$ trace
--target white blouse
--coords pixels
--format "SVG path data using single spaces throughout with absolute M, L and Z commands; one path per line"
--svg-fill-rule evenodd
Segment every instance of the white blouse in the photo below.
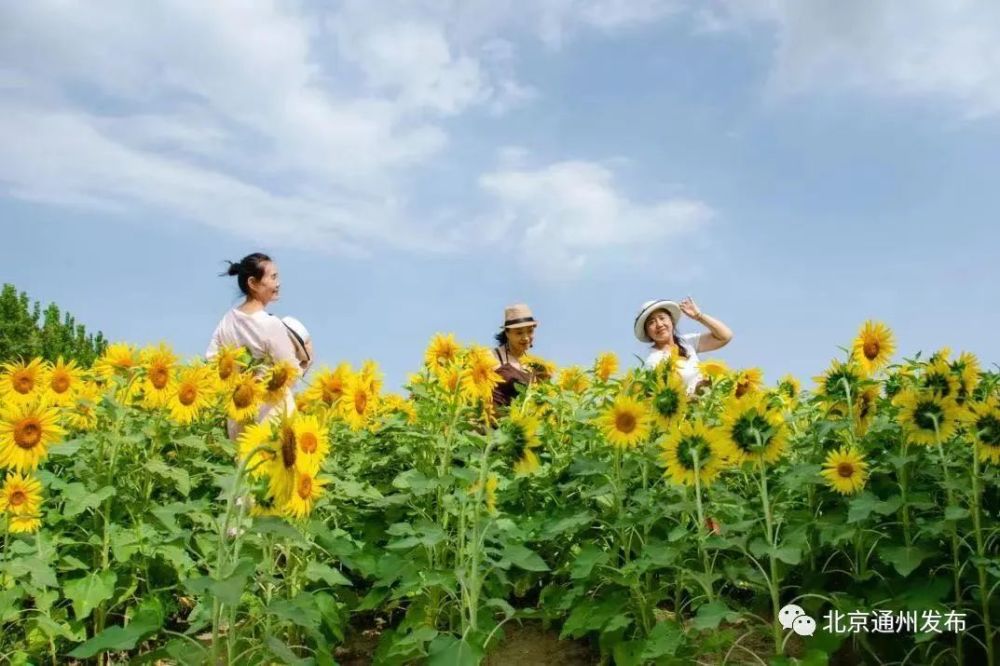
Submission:
M 701 333 L 691 333 L 678 336 L 681 343 L 688 355 L 687 359 L 678 356 L 677 367 L 682 380 L 688 393 L 692 394 L 702 377 L 699 371 L 699 362 L 697 351 Z M 654 368 L 669 356 L 669 350 L 661 350 L 654 348 L 644 362 L 644 368 Z

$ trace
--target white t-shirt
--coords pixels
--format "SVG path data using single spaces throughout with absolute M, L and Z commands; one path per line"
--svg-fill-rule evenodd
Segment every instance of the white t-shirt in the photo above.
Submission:
M 688 354 L 688 358 L 678 357 L 677 367 L 682 380 L 688 393 L 692 394 L 702 377 L 699 371 L 699 361 L 697 353 L 697 348 L 701 333 L 691 333 L 678 336 L 681 344 Z M 669 356 L 669 350 L 659 350 L 654 348 L 644 362 L 644 368 L 654 368 Z
M 289 361 L 297 369 L 299 364 L 294 347 L 283 322 L 277 317 L 262 310 L 249 315 L 233 307 L 226 313 L 215 329 L 205 355 L 207 359 L 213 359 L 218 353 L 221 346 L 245 347 L 255 359 L 267 359 L 271 362 Z M 287 391 L 284 408 L 290 413 L 296 409 L 291 391 Z M 230 420 L 228 427 L 229 436 L 234 439 L 242 429 L 239 425 Z M 261 409 L 257 419 L 260 423 L 275 409 L 265 404 Z

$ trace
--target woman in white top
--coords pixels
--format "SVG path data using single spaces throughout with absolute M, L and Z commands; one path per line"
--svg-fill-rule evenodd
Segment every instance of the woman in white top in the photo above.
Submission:
M 266 312 L 265 308 L 278 298 L 280 286 L 276 264 L 266 254 L 254 253 L 245 257 L 238 263 L 231 262 L 225 275 L 237 277 L 238 286 L 245 298 L 243 303 L 227 312 L 216 327 L 206 353 L 208 359 L 214 358 L 221 347 L 245 347 L 255 359 L 263 359 L 267 366 L 286 360 L 298 368 L 299 361 L 287 328 L 281 319 Z M 296 408 L 290 390 L 284 403 L 285 409 L 290 412 Z M 263 421 L 275 407 L 265 406 L 261 410 L 257 421 Z M 238 424 L 229 422 L 229 437 L 235 437 L 240 429 Z
M 677 366 L 688 393 L 694 393 L 701 379 L 698 354 L 719 349 L 727 344 L 733 337 L 732 331 L 722 322 L 703 313 L 689 297 L 679 303 L 667 300 L 648 301 L 642 305 L 634 323 L 634 332 L 639 341 L 652 343 L 652 349 L 645 361 L 644 367 L 651 368 L 655 367 L 676 349 L 679 358 Z M 677 325 L 682 313 L 704 325 L 709 330 L 705 333 L 677 334 Z

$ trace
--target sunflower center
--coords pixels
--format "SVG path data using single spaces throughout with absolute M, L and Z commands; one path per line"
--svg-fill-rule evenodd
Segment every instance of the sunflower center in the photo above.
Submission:
M 28 418 L 16 423 L 14 430 L 14 438 L 15 442 L 20 448 L 28 450 L 32 449 L 38 445 L 42 437 L 42 427 L 40 422 L 34 418 Z
M 628 411 L 620 411 L 615 416 L 615 426 L 618 431 L 624 434 L 630 434 L 637 428 L 637 420 L 634 414 Z
M 331 383 L 333 382 L 323 384 L 322 389 L 322 400 L 329 405 L 337 401 L 343 393 L 343 386 L 339 383 Z
M 303 500 L 308 500 L 312 494 L 312 485 L 313 485 L 311 476 L 307 474 L 301 474 L 297 484 L 297 495 Z
M 301 448 L 305 453 L 310 454 L 315 453 L 318 447 L 318 441 L 316 435 L 311 432 L 307 432 L 300 435 L 299 442 Z
M 184 386 L 183 386 L 179 392 L 178 397 L 180 403 L 185 406 L 190 406 L 196 401 L 198 393 L 197 389 L 189 384 Z
M 282 427 L 281 438 L 281 445 L 282 463 L 286 469 L 291 469 L 295 465 L 297 457 L 296 450 L 296 439 L 294 431 L 290 426 L 286 425 Z
M 149 374 L 150 381 L 154 388 L 161 390 L 165 388 L 169 379 L 169 373 L 166 367 L 161 366 L 157 366 L 150 369 Z
M 236 366 L 234 359 L 227 357 L 221 359 L 218 366 L 218 375 L 221 380 L 226 381 L 235 372 Z
M 880 350 L 880 345 L 877 339 L 867 339 L 863 345 L 863 352 L 865 357 L 870 361 L 875 359 L 878 357 Z
M 242 384 L 236 388 L 233 394 L 233 404 L 239 409 L 245 409 L 252 404 L 254 394 L 252 386 L 248 384 Z
M 58 394 L 66 393 L 70 386 L 70 381 L 69 377 L 63 374 L 55 375 L 49 384 L 52 391 Z
M 364 414 L 367 407 L 368 399 L 366 391 L 360 390 L 355 393 L 354 398 L 354 404 L 356 413 L 360 414 Z
M 696 466 L 695 462 L 697 458 L 699 468 L 704 467 L 703 463 L 706 457 L 703 453 L 703 449 L 707 448 L 704 441 L 701 437 L 696 436 L 686 438 L 681 440 L 678 446 L 677 458 L 684 467 L 691 471 L 695 471 Z
M 745 414 L 736 422 L 732 432 L 733 441 L 744 451 L 754 451 L 764 447 L 770 438 L 770 424 L 761 415 L 754 413 Z
M 19 506 L 27 501 L 27 494 L 22 490 L 18 489 L 14 490 L 9 499 L 9 504 L 14 507 L 18 507 Z
M 15 391 L 21 394 L 27 394 L 31 392 L 34 387 L 35 382 L 33 377 L 26 373 L 20 373 L 14 377 L 13 384 Z
M 750 382 L 746 381 L 741 381 L 736 384 L 735 391 L 735 397 L 740 398 L 750 390 L 751 386 Z
M 845 461 L 846 462 L 840 462 L 837 466 L 837 474 L 842 478 L 852 478 L 855 473 L 855 469 L 853 464 Z
M 270 392 L 274 392 L 283 388 L 288 380 L 289 372 L 287 368 L 282 367 L 275 369 L 267 385 L 267 390 Z
M 941 374 L 936 373 L 926 375 L 924 381 L 924 386 L 934 392 L 946 398 L 951 392 L 951 386 L 947 377 Z

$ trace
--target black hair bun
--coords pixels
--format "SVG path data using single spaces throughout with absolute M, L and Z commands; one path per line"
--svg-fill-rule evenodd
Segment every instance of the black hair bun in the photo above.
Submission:
M 226 274 L 230 276 L 236 276 L 240 273 L 241 267 L 241 263 L 235 263 L 230 261 Z

